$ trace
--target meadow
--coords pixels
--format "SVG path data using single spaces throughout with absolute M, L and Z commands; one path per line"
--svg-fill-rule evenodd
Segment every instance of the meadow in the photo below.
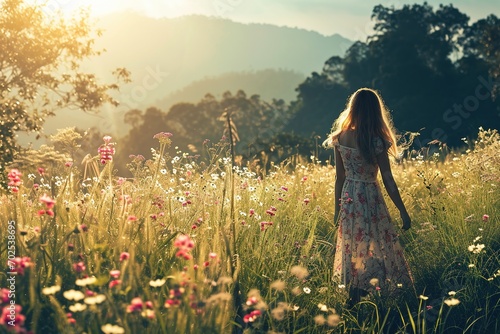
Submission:
M 178 151 L 174 154 L 167 154 L 175 142 L 175 133 L 150 134 L 158 139 L 158 147 L 152 149 L 153 158 L 148 160 L 141 156 L 131 156 L 129 166 L 134 177 L 123 178 L 116 174 L 112 157 L 120 149 L 109 137 L 78 167 L 70 160 L 80 138 L 66 129 L 66 161 L 54 159 L 44 165 L 22 163 L 8 167 L 8 186 L 0 196 L 0 264 L 1 308 L 0 333 L 226 333 L 500 333 L 500 198 L 498 188 L 500 181 L 500 137 L 496 130 L 480 130 L 476 141 L 464 143 L 464 151 L 449 151 L 445 145 L 434 145 L 433 149 L 409 153 L 404 160 L 392 165 L 395 178 L 413 221 L 413 227 L 407 232 L 400 231 L 401 222 L 394 206 L 385 196 L 415 281 L 415 286 L 402 288 L 398 298 L 387 298 L 375 285 L 371 293 L 352 309 L 346 308 L 347 288 L 332 281 L 336 227 L 334 223 L 334 167 L 313 157 L 307 161 L 298 157 L 264 171 L 253 164 L 242 166 L 234 163 L 227 137 L 216 143 L 206 142 L 198 155 Z

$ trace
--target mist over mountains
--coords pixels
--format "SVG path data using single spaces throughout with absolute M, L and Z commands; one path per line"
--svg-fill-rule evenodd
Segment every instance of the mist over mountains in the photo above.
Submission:
M 289 101 L 295 97 L 294 89 L 313 71 L 321 71 L 324 62 L 333 55 L 342 55 L 353 42 L 337 34 L 328 36 L 298 28 L 280 27 L 268 24 L 244 24 L 225 19 L 201 16 L 155 19 L 131 12 L 124 12 L 101 17 L 95 27 L 103 30 L 102 36 L 96 39 L 95 49 L 105 49 L 102 55 L 84 63 L 84 68 L 103 81 L 111 81 L 111 71 L 117 67 L 125 67 L 132 73 L 132 83 L 121 86 L 120 93 L 116 98 L 122 103 L 118 108 L 104 107 L 99 116 L 91 116 L 75 110 L 64 110 L 54 117 L 47 120 L 45 128 L 46 133 L 52 133 L 58 128 L 75 125 L 83 129 L 97 125 L 101 130 L 114 135 L 121 135 L 126 131 L 123 121 L 123 114 L 130 109 L 144 109 L 150 106 L 155 106 L 167 111 L 174 103 L 199 101 L 207 92 L 217 96 L 228 90 L 235 92 L 241 88 L 248 94 L 259 94 L 265 99 L 275 98 Z

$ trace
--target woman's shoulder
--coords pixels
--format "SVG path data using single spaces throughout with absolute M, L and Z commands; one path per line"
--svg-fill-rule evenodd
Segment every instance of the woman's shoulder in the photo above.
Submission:
M 357 146 L 356 133 L 352 130 L 344 130 L 338 134 L 337 140 L 339 144 L 339 145 L 344 146 L 351 147 L 355 147 Z
M 327 147 L 331 148 L 339 146 L 339 142 L 338 140 L 339 134 L 330 134 L 323 143 L 323 146 L 329 148 Z

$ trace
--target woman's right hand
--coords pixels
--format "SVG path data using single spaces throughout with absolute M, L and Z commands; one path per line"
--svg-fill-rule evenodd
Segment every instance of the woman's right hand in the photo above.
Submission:
M 411 228 L 411 219 L 407 212 L 401 212 L 401 218 L 403 222 L 402 230 L 403 229 L 405 231 Z

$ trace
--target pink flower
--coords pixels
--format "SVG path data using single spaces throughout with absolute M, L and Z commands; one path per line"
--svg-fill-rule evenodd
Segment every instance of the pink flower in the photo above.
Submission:
M 114 278 L 118 278 L 120 275 L 121 274 L 119 270 L 111 270 L 110 272 L 110 276 Z
M 100 156 L 100 160 L 102 164 L 105 164 L 113 159 L 113 155 L 115 154 L 115 148 L 112 146 L 115 144 L 110 142 L 112 138 L 109 136 L 104 136 L 103 139 L 105 143 L 98 148 L 98 153 Z
M 128 260 L 130 258 L 130 254 L 127 252 L 122 252 L 120 255 L 120 262 L 125 261 L 123 260 Z
M 249 215 L 250 217 L 254 215 L 255 214 L 255 210 L 254 209 L 250 209 L 249 211 Z
M 174 298 L 178 299 L 182 298 L 182 294 L 184 293 L 185 289 L 181 287 L 175 287 L 177 288 L 170 289 L 169 292 L 169 298 Z
M 15 257 L 14 260 L 9 261 L 7 265 L 12 264 L 11 262 L 15 263 L 14 264 L 14 269 L 10 269 L 9 271 L 18 273 L 19 275 L 23 275 L 25 271 L 25 269 L 29 268 L 32 264 L 31 259 L 28 257 Z
M 482 220 L 485 222 L 488 222 L 489 218 L 489 215 L 485 214 L 482 216 Z
M 69 313 L 66 314 L 68 323 L 72 325 L 76 323 L 76 318 L 75 320 L 72 316 L 72 313 L 67 312 Z
M 65 167 L 71 167 L 73 164 L 73 162 L 71 161 L 69 161 L 65 163 Z
M 210 254 L 209 252 L 209 258 L 214 259 L 218 256 L 217 255 L 215 252 L 211 252 Z
M 165 308 L 169 308 L 173 306 L 177 306 L 180 305 L 180 300 L 176 299 L 168 299 L 167 301 L 166 299 L 165 305 L 164 303 Z
M 306 205 L 310 202 L 310 199 L 309 198 L 305 198 L 303 201 Z
M 114 288 L 114 287 L 119 285 L 123 282 L 120 280 L 115 279 L 115 280 L 110 281 L 109 286 L 110 289 Z
M 173 136 L 173 134 L 169 132 L 162 132 L 155 134 L 153 137 L 154 139 L 169 138 Z
M 178 257 L 185 258 L 183 259 L 188 260 L 192 259 L 192 257 L 188 250 L 184 249 L 179 249 L 181 250 L 178 250 L 175 256 Z
M 52 209 L 54 206 L 56 202 L 51 197 L 46 194 L 45 194 L 39 198 L 40 202 L 44 203 L 46 205 L 47 209 Z
M 14 192 L 18 192 L 19 189 L 18 188 L 21 184 L 22 183 L 21 179 L 22 173 L 17 169 L 11 169 L 9 173 L 8 174 L 8 180 L 9 178 L 8 186 L 12 188 L 10 189 Z
M 14 304 L 10 304 L 3 307 L 2 312 L 0 318 L 0 325 L 3 325 L 4 327 L 13 328 L 16 333 L 21 333 L 26 331 L 22 328 L 24 324 L 25 320 L 25 316 L 21 314 L 22 308 L 20 305 Z M 14 326 L 11 326 L 12 322 Z
M 87 232 L 88 230 L 88 226 L 86 224 L 82 224 L 81 223 L 80 228 L 83 232 Z
M 124 194 L 119 197 L 120 201 L 124 202 L 122 204 L 122 205 L 129 204 L 133 203 L 132 202 L 132 197 L 130 195 Z
M 113 155 L 115 154 L 115 150 L 113 147 L 104 145 L 98 148 L 98 153 L 100 156 L 100 160 L 101 164 L 105 164 L 113 159 Z
M 129 221 L 137 221 L 137 217 L 133 215 L 129 215 L 127 219 Z
M 10 302 L 10 300 L 9 296 L 10 290 L 8 289 L 2 288 L 0 291 L 0 302 L 6 304 Z
M 243 319 L 245 323 L 254 322 L 261 315 L 261 311 L 257 310 L 255 310 L 250 313 L 246 315 L 245 315 Z
M 261 231 L 264 231 L 266 228 L 266 226 L 272 226 L 273 224 L 273 222 L 269 222 L 263 221 L 261 222 L 260 223 L 260 227 Z
M 274 216 L 276 214 L 273 212 L 274 211 L 269 209 L 265 211 L 267 212 L 266 213 L 270 215 L 270 216 Z
M 40 167 L 37 169 L 39 174 L 42 175 L 44 175 L 45 171 L 45 169 L 41 167 Z
M 103 142 L 104 140 L 105 144 L 109 144 L 112 138 L 111 136 L 107 135 L 103 137 Z
M 85 271 L 86 267 L 84 263 L 85 262 L 77 262 L 79 263 L 74 263 L 73 266 L 73 270 L 74 268 L 75 272 L 80 273 L 84 271 Z
M 288 188 L 284 186 L 281 186 L 281 189 L 285 191 L 288 191 Z
M 172 133 L 168 132 L 161 132 L 156 134 L 152 137 L 155 139 L 158 139 L 161 145 L 162 144 L 163 144 L 171 142 L 170 137 L 174 136 L 173 135 Z
M 194 248 L 194 243 L 190 238 L 188 235 L 179 235 L 175 241 L 174 244 L 174 246 L 180 249 L 188 250 L 189 251 Z
M 252 306 L 257 304 L 258 303 L 258 299 L 255 297 L 249 297 L 246 302 L 247 307 L 248 306 Z
M 133 298 L 130 304 L 130 305 L 127 306 L 127 312 L 130 313 L 138 311 L 142 311 L 143 307 L 143 302 L 141 298 L 139 297 L 135 297 L 137 298 Z

